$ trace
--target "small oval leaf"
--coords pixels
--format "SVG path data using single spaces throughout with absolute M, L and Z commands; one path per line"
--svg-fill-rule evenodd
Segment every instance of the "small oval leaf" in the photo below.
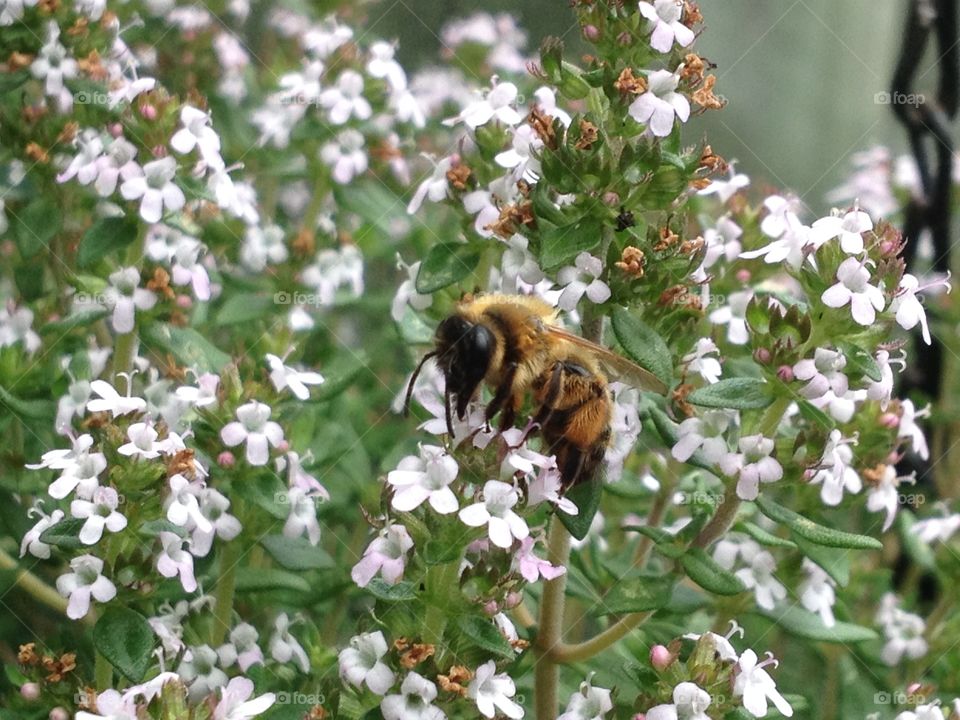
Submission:
M 668 386 L 672 382 L 673 368 L 670 350 L 663 339 L 656 331 L 641 320 L 633 313 L 618 306 L 613 312 L 612 325 L 615 336 L 627 355 L 635 362 L 655 375 Z
M 762 409 L 770 405 L 773 401 L 773 397 L 767 393 L 765 381 L 759 379 L 742 377 L 725 379 L 695 390 L 688 395 L 687 400 L 692 404 L 706 407 L 740 409 Z
M 689 577 L 704 589 L 719 595 L 735 595 L 745 591 L 745 587 L 735 575 L 722 567 L 701 548 L 692 548 L 680 558 L 681 564 Z
M 146 619 L 136 611 L 124 606 L 111 606 L 106 609 L 97 622 L 93 630 L 93 643 L 98 652 L 104 656 L 121 674 L 133 683 L 140 683 L 151 663 L 156 639 Z
M 758 508 L 769 518 L 788 527 L 798 536 L 813 543 L 830 547 L 835 547 L 855 549 L 879 549 L 883 547 L 880 541 L 872 537 L 836 530 L 816 523 L 801 515 L 778 504 L 766 497 L 761 495 L 756 501 Z
M 419 269 L 415 283 L 417 292 L 421 294 L 429 294 L 460 281 L 472 274 L 479 263 L 481 252 L 477 245 L 470 243 L 441 243 L 430 248 Z

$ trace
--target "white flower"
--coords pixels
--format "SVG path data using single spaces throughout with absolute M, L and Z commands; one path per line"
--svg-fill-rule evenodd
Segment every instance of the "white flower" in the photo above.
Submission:
M 238 519 L 227 511 L 230 506 L 230 502 L 223 494 L 212 488 L 205 488 L 200 491 L 200 512 L 206 522 L 202 525 L 198 522 L 191 523 L 193 526 L 191 538 L 191 554 L 197 557 L 204 557 L 209 553 L 214 536 L 226 541 L 234 539 L 240 532 L 242 527 Z
M 757 663 L 757 657 L 753 650 L 746 649 L 740 657 L 737 664 L 738 672 L 735 678 L 733 692 L 734 697 L 742 697 L 743 705 L 746 710 L 756 717 L 765 717 L 768 709 L 768 699 L 771 700 L 781 714 L 787 717 L 792 717 L 793 709 L 776 688 L 775 682 L 763 668 L 771 664 L 776 665 L 777 661 L 768 652 L 768 658 L 761 663 Z
M 244 677 L 233 677 L 221 691 L 221 697 L 213 712 L 213 720 L 247 720 L 265 712 L 276 702 L 276 696 L 273 692 L 269 692 L 249 700 L 254 691 L 254 685 L 252 681 Z
M 240 256 L 242 263 L 250 270 L 258 272 L 264 270 L 268 263 L 277 264 L 284 262 L 289 255 L 284 241 L 284 230 L 276 224 L 270 224 L 263 227 L 255 225 L 248 226 L 244 234 L 244 241 L 241 249 Z
M 498 547 L 506 549 L 511 547 L 514 539 L 522 540 L 529 535 L 529 530 L 524 520 L 511 509 L 519 500 L 519 495 L 512 485 L 495 480 L 485 482 L 483 490 L 483 500 L 466 507 L 459 512 L 460 520 L 470 527 L 488 526 L 488 534 L 491 542 Z
M 711 338 L 705 337 L 697 340 L 693 352 L 684 356 L 681 362 L 687 366 L 687 371 L 698 374 L 710 384 L 719 381 L 722 370 L 719 359 L 707 356 L 713 354 L 719 354 L 719 349 Z
M 897 598 L 892 593 L 887 593 L 883 598 L 875 621 L 882 626 L 886 642 L 881 652 L 881 658 L 888 666 L 895 666 L 901 662 L 902 658 L 916 659 L 925 656 L 929 648 L 924 636 L 926 624 L 920 616 L 905 611 L 898 607 Z
M 495 161 L 499 166 L 513 170 L 513 178 L 523 179 L 531 183 L 538 182 L 540 171 L 540 162 L 536 155 L 543 146 L 543 141 L 532 126 L 526 123 L 515 128 L 512 133 L 511 148 L 495 155 Z
M 34 316 L 32 309 L 25 307 L 15 308 L 11 307 L 0 307 L 0 347 L 11 346 L 21 341 L 28 353 L 33 353 L 40 347 L 41 343 L 39 335 L 31 329 Z
M 68 598 L 67 616 L 72 619 L 80 619 L 86 615 L 90 607 L 91 597 L 98 602 L 108 602 L 116 596 L 116 589 L 113 583 L 102 574 L 104 564 L 102 560 L 86 553 L 71 560 L 70 565 L 73 572 L 58 577 L 56 583 L 57 591 L 63 596 Z
M 173 578 L 179 576 L 182 587 L 187 592 L 194 592 L 197 588 L 197 583 L 194 575 L 193 558 L 191 554 L 183 549 L 184 539 L 175 533 L 162 530 L 159 534 L 162 550 L 157 560 L 157 568 L 162 577 Z
M 485 92 L 485 96 L 468 104 L 458 116 L 443 121 L 445 125 L 451 126 L 463 121 L 469 128 L 474 129 L 494 119 L 511 126 L 516 125 L 523 120 L 523 116 L 512 106 L 518 95 L 517 87 L 512 83 L 507 82 L 499 83 L 498 79 L 494 76 L 491 89 Z
M 943 710 L 939 707 L 939 701 L 935 701 L 934 703 L 928 704 L 917 705 L 914 710 L 902 712 L 895 716 L 894 720 L 944 720 Z M 953 717 L 957 710 L 960 709 L 960 701 L 954 699 L 954 712 L 949 717 Z
M 681 718 L 685 720 L 710 720 L 710 716 L 705 713 L 711 703 L 712 699 L 708 693 L 693 682 L 680 682 L 673 690 L 673 704 L 655 706 L 646 712 L 646 720 L 677 720 Z
M 98 487 L 93 494 L 92 500 L 75 499 L 71 503 L 71 516 L 75 518 L 85 518 L 85 522 L 79 533 L 79 540 L 86 545 L 92 545 L 98 543 L 105 529 L 113 533 L 123 530 L 127 525 L 127 518 L 117 511 L 119 500 L 118 493 L 111 487 Z
M 320 156 L 322 161 L 330 167 L 333 180 L 339 184 L 347 184 L 356 176 L 365 172 L 368 166 L 368 159 L 364 149 L 364 136 L 356 130 L 349 128 L 339 133 L 334 141 L 325 144 L 321 149 Z
M 209 521 L 203 515 L 200 510 L 198 498 L 201 486 L 191 482 L 181 474 L 178 473 L 169 478 L 170 493 L 166 505 L 167 511 L 166 516 L 168 521 L 177 526 L 188 528 L 199 527 L 209 532 L 212 528 Z
M 574 310 L 584 294 L 594 303 L 599 304 L 605 302 L 611 297 L 610 287 L 599 278 L 603 271 L 602 261 L 587 252 L 582 252 L 577 255 L 574 266 L 568 266 L 561 269 L 557 274 L 558 283 L 565 286 L 559 298 L 558 305 L 561 309 L 568 311 Z
M 695 36 L 692 30 L 681 22 L 683 7 L 681 0 L 654 0 L 653 4 L 643 1 L 639 3 L 639 11 L 653 26 L 650 42 L 652 48 L 662 53 L 668 53 L 672 48 L 675 40 L 679 47 L 688 47 L 693 41 Z
M 741 453 L 729 453 L 720 459 L 720 468 L 727 476 L 739 478 L 736 490 L 739 497 L 746 500 L 755 500 L 759 493 L 759 484 L 779 481 L 783 475 L 783 469 L 779 462 L 770 456 L 774 448 L 774 440 L 759 434 L 740 438 L 738 446 Z
M 287 387 L 299 400 L 307 400 L 311 396 L 307 385 L 318 385 L 324 383 L 324 377 L 320 374 L 315 372 L 298 370 L 290 366 L 285 365 L 283 359 L 272 354 L 267 354 L 266 358 L 270 368 L 270 379 L 278 393 Z
M 867 213 L 855 208 L 842 216 L 833 215 L 819 219 L 813 223 L 811 227 L 819 245 L 829 240 L 839 236 L 842 250 L 847 253 L 853 255 L 862 253 L 864 249 L 862 234 L 873 229 L 873 222 Z
M 178 668 L 179 677 L 189 686 L 189 697 L 192 702 L 198 702 L 219 688 L 225 687 L 228 683 L 227 675 L 216 665 L 218 658 L 216 653 L 208 644 L 189 648 L 185 659 Z
M 946 543 L 960 528 L 960 514 L 956 513 L 945 517 L 932 517 L 916 522 L 910 531 L 918 536 L 922 542 L 930 544 L 937 540 L 941 542 Z
M 938 285 L 944 285 L 948 293 L 951 289 L 949 272 L 945 278 L 929 285 L 920 287 L 918 278 L 912 274 L 904 273 L 890 307 L 890 311 L 894 313 L 898 324 L 906 330 L 910 330 L 920 323 L 923 339 L 929 345 L 932 341 L 923 306 L 916 293 L 922 290 Z
M 395 584 L 402 578 L 406 562 L 406 554 L 413 547 L 414 543 L 404 525 L 394 523 L 383 529 L 378 537 L 371 541 L 359 562 L 354 565 L 351 571 L 351 578 L 360 587 L 365 587 L 379 572 L 387 584 Z
M 395 47 L 390 43 L 379 41 L 373 43 L 369 49 L 370 60 L 367 65 L 367 70 L 371 77 L 385 79 L 392 89 L 399 90 L 406 88 L 406 74 L 401 65 L 394 59 Z
M 453 165 L 454 156 L 448 156 L 435 163 L 431 174 L 419 184 L 407 207 L 407 212 L 412 215 L 419 210 L 424 200 L 428 199 L 432 202 L 439 202 L 446 198 L 449 188 L 449 182 L 446 175 Z M 433 161 L 430 156 L 424 155 L 427 159 Z
M 362 75 L 352 70 L 344 70 L 337 79 L 336 86 L 324 90 L 319 97 L 320 105 L 327 109 L 330 122 L 335 125 L 343 125 L 352 117 L 362 120 L 369 119 L 372 113 L 371 105 L 363 96 L 364 83 Z
M 901 415 L 898 430 L 898 438 L 904 438 L 909 440 L 913 451 L 923 460 L 929 460 L 929 450 L 926 437 L 916 420 L 929 417 L 930 413 L 930 404 L 921 410 L 916 410 L 912 400 L 906 399 L 901 401 Z
M 223 168 L 224 164 L 220 154 L 221 142 L 217 133 L 210 125 L 210 114 L 189 105 L 184 105 L 180 113 L 180 121 L 183 127 L 174 134 L 170 141 L 170 145 L 177 153 L 186 154 L 197 149 L 206 165 L 214 169 Z
M 107 305 L 112 309 L 111 321 L 114 330 L 118 333 L 124 334 L 132 331 L 134 327 L 136 310 L 148 310 L 154 307 L 157 301 L 157 297 L 155 293 L 147 289 L 139 287 L 140 277 L 139 271 L 134 267 L 126 267 L 111 273 L 109 277 L 110 285 L 104 293 Z
M 120 188 L 121 195 L 127 200 L 140 199 L 140 214 L 144 221 L 151 223 L 160 222 L 165 208 L 169 212 L 176 212 L 184 207 L 186 200 L 184 193 L 173 181 L 177 168 L 176 161 L 171 157 L 166 157 L 146 163 L 142 168 L 132 164 Z
M 817 470 L 811 479 L 812 484 L 823 483 L 821 489 L 821 498 L 824 503 L 830 506 L 839 505 L 843 498 L 844 491 L 854 494 L 859 493 L 862 487 L 861 479 L 852 466 L 853 454 L 850 445 L 857 440 L 844 440 L 839 429 L 833 429 L 830 434 Z
M 297 538 L 306 535 L 311 545 L 316 546 L 320 539 L 321 531 L 316 515 L 316 501 L 314 496 L 309 495 L 299 487 L 290 487 L 287 492 L 287 501 L 290 507 L 288 515 L 283 530 L 283 535 L 290 538 Z
M 49 494 L 56 499 L 62 499 L 75 490 L 80 498 L 90 499 L 99 484 L 97 478 L 107 468 L 107 461 L 102 453 L 89 453 L 94 439 L 87 433 L 72 440 L 72 449 L 62 449 L 49 451 L 43 455 L 39 464 L 26 464 L 27 469 L 43 469 L 48 468 L 64 471 L 48 488 Z
M 698 192 L 699 195 L 705 195 L 716 194 L 721 203 L 725 204 L 736 192 L 745 187 L 749 186 L 750 180 L 748 176 L 742 173 L 736 173 L 735 168 L 736 161 L 732 160 L 728 163 L 729 173 L 729 180 L 712 180 L 709 185 Z
M 723 539 L 715 546 L 714 559 L 726 569 L 733 569 L 738 554 L 747 566 L 741 568 L 734 573 L 747 588 L 753 590 L 757 605 L 766 610 L 771 610 L 786 597 L 786 589 L 773 574 L 776 569 L 776 562 L 772 555 L 763 549 L 755 542 L 751 540 L 738 541 L 733 539 Z
M 496 674 L 496 667 L 494 661 L 490 660 L 477 668 L 475 676 L 467 688 L 467 697 L 475 701 L 481 714 L 488 718 L 492 718 L 499 712 L 514 720 L 518 720 L 525 715 L 522 707 L 510 699 L 517 692 L 514 682 L 506 673 Z
M 67 111 L 73 104 L 73 97 L 65 87 L 64 80 L 73 78 L 77 76 L 79 66 L 77 60 L 70 56 L 66 48 L 59 41 L 60 29 L 55 19 L 47 22 L 47 40 L 30 66 L 30 70 L 33 77 L 44 81 L 44 93 L 56 101 L 61 112 Z
M 380 707 L 384 720 L 443 720 L 447 717 L 444 712 L 432 704 L 438 694 L 434 683 L 415 672 L 409 672 L 403 681 L 400 688 L 401 694 L 389 695 L 382 700 Z
M 867 399 L 879 401 L 882 410 L 886 410 L 891 399 L 893 390 L 894 380 L 892 365 L 899 364 L 902 370 L 906 368 L 905 353 L 901 353 L 903 357 L 891 359 L 888 350 L 878 350 L 875 356 L 876 361 L 880 371 L 880 380 L 876 381 L 867 378 Z
M 407 305 L 411 307 L 416 311 L 422 311 L 432 306 L 433 298 L 430 294 L 424 295 L 417 292 L 415 282 L 422 261 L 418 261 L 410 265 L 406 265 L 398 254 L 398 269 L 407 275 L 398 288 L 391 305 L 391 317 L 398 323 L 402 321 Z
M 725 636 L 721 636 L 712 632 L 707 632 L 702 634 L 689 633 L 684 635 L 683 638 L 699 641 L 703 638 L 706 638 L 721 661 L 733 662 L 737 661 L 739 655 L 729 640 L 734 634 L 738 634 L 742 639 L 745 631 L 734 620 L 730 620 L 730 629 Z
M 35 505 L 27 513 L 28 517 L 40 516 L 38 520 L 31 529 L 27 531 L 22 539 L 20 549 L 20 558 L 24 557 L 28 551 L 33 556 L 40 559 L 49 559 L 51 555 L 51 546 L 40 539 L 44 531 L 60 522 L 64 516 L 64 512 L 56 508 L 49 516 L 43 513 L 41 507 L 42 501 L 38 500 Z
M 712 324 L 728 325 L 727 334 L 727 340 L 736 345 L 745 345 L 749 340 L 749 332 L 745 318 L 748 305 L 753 296 L 753 290 L 731 292 L 727 298 L 728 304 L 711 312 L 708 318 Z
M 131 413 L 145 411 L 147 402 L 142 398 L 129 395 L 131 383 L 128 378 L 128 396 L 121 396 L 113 386 L 102 380 L 95 380 L 90 383 L 91 390 L 100 398 L 91 400 L 87 404 L 87 412 L 110 412 L 114 418 Z
M 391 506 L 399 512 L 409 512 L 418 507 L 425 501 L 429 501 L 432 508 L 440 514 L 449 514 L 457 510 L 459 506 L 456 496 L 448 486 L 457 477 L 458 465 L 455 459 L 438 446 L 420 445 L 420 457 L 408 456 L 402 459 L 395 470 L 388 473 L 387 482 L 395 488 Z
M 377 695 L 385 695 L 394 684 L 395 676 L 393 672 L 382 660 L 388 650 L 386 641 L 381 630 L 371 633 L 363 633 L 351 638 L 349 647 L 339 651 L 339 673 L 343 680 L 358 688 L 364 684 Z
M 267 464 L 269 457 L 269 446 L 277 447 L 284 440 L 282 428 L 275 422 L 269 420 L 272 411 L 270 407 L 257 401 L 252 401 L 237 408 L 236 413 L 238 420 L 229 423 L 222 428 L 220 435 L 223 442 L 230 448 L 246 442 L 246 459 L 250 465 L 259 466 Z
M 217 390 L 220 380 L 219 376 L 211 373 L 204 373 L 197 378 L 197 386 L 182 386 L 176 389 L 175 394 L 178 399 L 195 407 L 205 407 L 214 404 L 218 402 L 217 394 Z
M 537 101 L 537 108 L 544 114 L 554 119 L 558 119 L 564 127 L 569 127 L 571 120 L 570 115 L 565 111 L 557 106 L 555 92 L 552 88 L 544 86 L 539 88 L 533 93 Z
M 129 442 L 119 447 L 117 451 L 121 454 L 127 456 L 137 456 L 147 459 L 152 459 L 160 456 L 159 445 L 156 441 L 159 433 L 150 425 L 146 423 L 133 423 L 128 429 Z
M 915 476 L 898 476 L 893 465 L 885 465 L 878 480 L 870 487 L 866 505 L 868 510 L 872 512 L 886 511 L 886 518 L 882 529 L 885 533 L 893 523 L 900 504 L 898 487 L 901 482 L 915 482 Z
M 501 259 L 501 280 L 504 292 L 517 292 L 519 281 L 529 285 L 535 285 L 544 279 L 544 274 L 532 253 L 528 249 L 529 239 L 519 234 L 515 234 L 505 241 L 506 246 Z
M 246 672 L 252 665 L 264 663 L 264 656 L 258 644 L 259 634 L 255 627 L 247 623 L 239 623 L 230 632 L 229 641 L 216 650 L 222 667 L 229 667 L 236 663 L 242 672 Z
M 211 282 L 206 268 L 200 260 L 200 255 L 204 248 L 203 244 L 195 239 L 182 235 L 176 247 L 171 269 L 171 282 L 178 286 L 190 285 L 196 298 L 203 301 L 209 300 L 211 296 Z
M 104 150 L 103 142 L 98 131 L 91 129 L 85 129 L 75 141 L 79 146 L 79 152 L 62 172 L 56 176 L 57 183 L 63 183 L 75 177 L 81 185 L 88 185 L 98 177 L 98 161 Z
M 837 283 L 826 290 L 821 297 L 822 302 L 829 307 L 840 308 L 850 304 L 853 318 L 860 325 L 869 326 L 874 323 L 877 311 L 883 310 L 885 303 L 882 291 L 878 287 L 869 284 L 870 272 L 865 266 L 866 260 L 861 261 L 853 256 L 843 261 L 837 271 Z
M 803 559 L 803 568 L 806 572 L 807 576 L 798 589 L 803 607 L 812 612 L 818 614 L 825 626 L 830 627 L 835 625 L 833 606 L 835 602 L 835 581 L 818 565 L 807 558 Z
M 818 399 L 830 391 L 840 396 L 844 395 L 848 389 L 848 377 L 842 372 L 846 365 L 846 358 L 842 352 L 819 347 L 815 350 L 814 358 L 800 360 L 793 366 L 794 378 L 808 383 L 799 393 L 808 399 Z
M 658 70 L 648 74 L 648 90 L 637 97 L 628 108 L 629 115 L 639 123 L 646 124 L 650 132 L 657 137 L 666 137 L 673 131 L 675 117 L 685 123 L 690 116 L 690 105 L 686 97 L 676 91 L 679 81 L 679 75 L 663 70 Z M 657 0 L 657 2 L 670 2 L 670 0 Z
M 706 460 L 712 463 L 717 463 L 727 452 L 727 442 L 723 435 L 736 418 L 731 412 L 723 410 L 711 410 L 706 412 L 700 417 L 694 417 L 683 420 L 678 427 L 678 436 L 677 441 L 671 451 L 672 457 L 681 462 L 686 462 L 698 449 Z
M 29 7 L 35 7 L 38 0 L 5 0 L 0 6 L 0 27 L 8 26 L 12 25 L 23 17 L 24 8 Z
M 269 643 L 269 650 L 272 658 L 279 663 L 287 663 L 294 660 L 303 673 L 307 673 L 310 669 L 310 663 L 307 655 L 303 648 L 294 636 L 288 631 L 292 623 L 286 613 L 280 613 L 275 620 L 274 633 Z
M 589 678 L 580 685 L 579 691 L 571 694 L 566 710 L 556 720 L 600 720 L 613 709 L 613 703 L 611 697 L 611 690 L 593 686 Z

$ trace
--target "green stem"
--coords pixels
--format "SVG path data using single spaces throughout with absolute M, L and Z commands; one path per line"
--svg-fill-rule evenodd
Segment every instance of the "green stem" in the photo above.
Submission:
M 100 652 L 95 653 L 94 680 L 96 689 L 101 692 L 112 687 L 113 677 L 113 668 L 111 664 Z
M 222 644 L 231 626 L 234 599 L 236 584 L 236 574 L 241 554 L 239 542 L 228 542 L 223 544 L 220 560 L 220 571 L 215 594 L 214 620 L 211 632 L 211 647 L 217 647 Z
M 544 581 L 540 610 L 539 629 L 535 642 L 535 648 L 538 655 L 535 670 L 535 698 L 536 716 L 538 720 L 556 720 L 559 708 L 558 701 L 559 667 L 553 658 L 554 651 L 561 643 L 565 595 L 566 573 L 552 580 Z M 566 566 L 569 560 L 571 536 L 562 523 L 555 516 L 551 522 L 547 543 L 547 560 L 554 566 Z
M 628 614 L 608 628 L 587 641 L 571 645 L 561 644 L 554 647 L 550 653 L 550 659 L 557 663 L 571 663 L 586 660 L 598 654 L 614 644 L 640 625 L 653 614 L 652 610 Z
M 447 668 L 447 649 L 443 642 L 443 637 L 451 607 L 459 597 L 459 576 L 461 561 L 459 557 L 456 561 L 439 565 L 430 566 L 425 573 L 424 580 L 425 591 L 428 602 L 423 624 L 423 639 L 434 646 L 437 666 L 443 669 Z

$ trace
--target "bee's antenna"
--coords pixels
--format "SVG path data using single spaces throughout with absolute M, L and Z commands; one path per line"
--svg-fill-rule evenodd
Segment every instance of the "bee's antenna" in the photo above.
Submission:
M 423 366 L 427 360 L 438 354 L 437 351 L 431 351 L 424 356 L 414 371 L 409 382 L 404 402 L 403 411 L 403 416 L 406 417 L 409 415 L 409 407 L 413 392 L 415 383 L 420 373 Z

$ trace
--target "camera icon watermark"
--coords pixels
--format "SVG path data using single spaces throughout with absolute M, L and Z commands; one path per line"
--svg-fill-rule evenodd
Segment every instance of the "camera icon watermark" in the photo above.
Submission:
M 927 696 L 916 693 L 908 693 L 901 691 L 888 692 L 884 691 L 880 691 L 874 694 L 873 700 L 875 705 L 895 705 L 900 706 L 907 705 L 911 706 L 927 704 Z
M 276 693 L 275 705 L 291 705 L 312 706 L 323 705 L 325 701 L 325 697 L 323 693 L 316 692 L 314 693 L 306 693 L 298 691 L 287 692 L 281 691 Z
M 898 91 L 890 92 L 882 91 L 874 94 L 874 104 L 879 105 L 905 105 L 915 107 L 926 103 L 925 95 L 921 93 L 905 93 Z
M 333 303 L 332 298 L 320 293 L 309 293 L 297 291 L 292 292 L 281 290 L 276 292 L 273 297 L 274 304 L 281 305 L 288 305 L 320 307 L 327 306 Z
M 104 292 L 93 293 L 84 291 L 77 291 L 73 296 L 73 301 L 75 305 L 82 306 L 110 306 L 115 299 Z
M 82 90 L 77 92 L 73 96 L 74 102 L 79 105 L 104 106 L 111 106 L 110 94 L 96 90 Z
M 677 491 L 673 497 L 674 504 L 679 506 L 696 505 L 718 505 L 723 503 L 725 499 L 725 494 L 720 492 L 698 491 Z

